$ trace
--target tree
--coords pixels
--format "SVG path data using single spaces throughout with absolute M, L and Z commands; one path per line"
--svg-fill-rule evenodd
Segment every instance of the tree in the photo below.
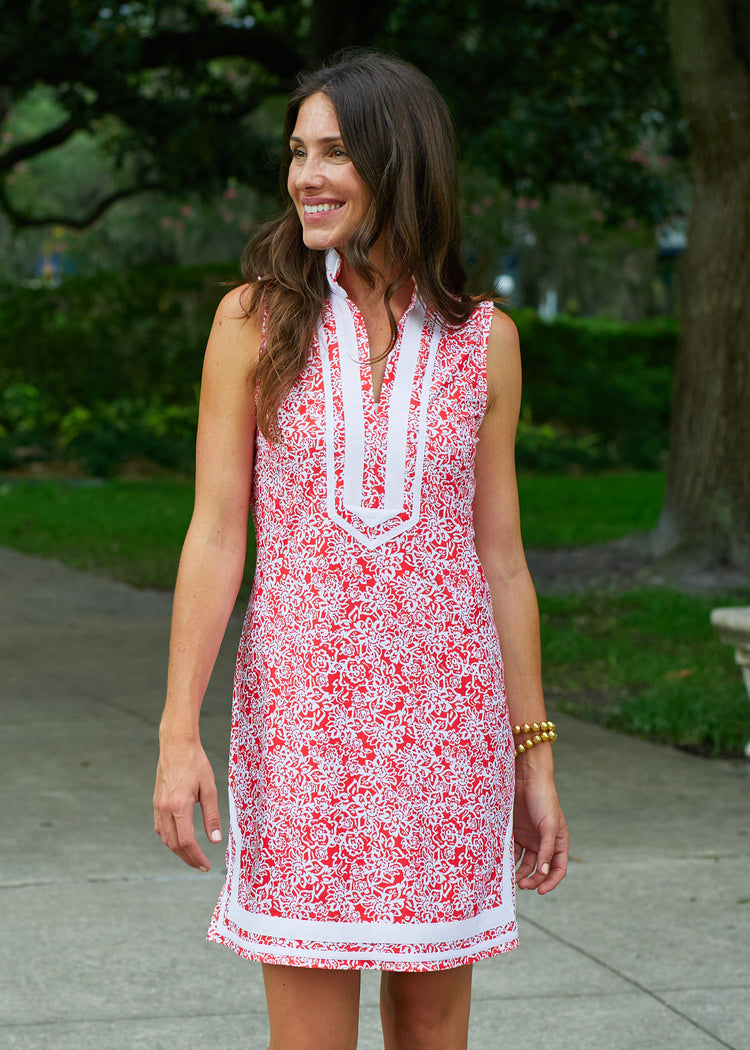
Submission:
M 0 126 L 18 102 L 39 84 L 48 85 L 60 117 L 41 134 L 9 144 L 0 152 L 0 208 L 17 227 L 57 223 L 83 229 L 115 202 L 146 190 L 217 189 L 230 174 L 252 184 L 270 184 L 266 142 L 248 118 L 267 97 L 287 88 L 300 64 L 299 52 L 285 35 L 219 2 L 213 5 L 192 0 L 172 4 L 151 0 L 107 7 L 97 0 L 3 0 L 0 10 L 3 30 L 0 40 Z M 78 133 L 97 131 L 105 137 L 112 164 L 112 186 L 76 209 L 50 213 L 18 206 L 8 188 L 8 176 L 18 164 L 61 146 Z
M 729 564 L 750 573 L 750 8 L 740 0 L 670 0 L 670 28 L 675 69 L 691 143 L 692 200 L 683 273 L 680 346 L 676 366 L 666 500 L 655 538 L 658 553 L 674 552 L 707 561 Z
M 434 77 L 452 105 L 468 156 L 478 165 L 492 168 L 505 185 L 523 193 L 555 183 L 585 183 L 608 198 L 613 218 L 633 211 L 654 217 L 665 209 L 664 181 L 645 168 L 636 151 L 648 130 L 649 113 L 668 122 L 671 104 L 665 49 L 651 0 L 601 4 L 600 0 L 505 0 L 501 10 L 489 0 L 457 5 L 450 0 L 375 0 L 363 10 L 332 0 L 255 3 L 248 0 L 143 0 L 103 7 L 100 0 L 0 0 L 0 125 L 13 106 L 38 84 L 48 84 L 61 115 L 50 128 L 0 150 L 0 207 L 17 227 L 57 223 L 84 228 L 116 201 L 145 189 L 215 191 L 230 176 L 264 190 L 273 184 L 275 168 L 261 110 L 272 96 L 287 93 L 298 69 L 317 64 L 340 48 L 352 44 L 376 44 L 408 57 Z M 98 130 L 114 163 L 111 187 L 58 213 L 21 205 L 7 180 L 16 165 L 63 145 L 78 132 Z
M 692 149 L 692 210 L 683 278 L 683 333 L 676 374 L 667 498 L 655 539 L 658 551 L 681 551 L 750 568 L 750 294 L 750 166 L 750 11 L 746 0 L 539 0 L 374 0 L 361 10 L 334 0 L 138 0 L 105 8 L 99 0 L 0 0 L 0 120 L 35 84 L 48 84 L 61 113 L 57 122 L 37 136 L 0 147 L 0 209 L 18 226 L 55 222 L 84 227 L 115 200 L 150 187 L 170 191 L 217 189 L 231 176 L 256 187 L 271 187 L 275 165 L 267 160 L 278 129 L 268 121 L 269 105 L 292 85 L 296 70 L 314 65 L 347 44 L 372 44 L 396 51 L 429 73 L 450 101 L 470 163 L 490 169 L 516 194 L 543 196 L 553 184 L 589 186 L 599 194 L 613 223 L 631 214 L 659 221 L 671 208 L 668 168 L 688 152 L 668 53 L 665 8 L 669 7 L 673 58 Z M 18 162 L 59 146 L 80 130 L 101 130 L 113 161 L 113 185 L 73 214 L 43 214 L 15 202 L 6 178 Z

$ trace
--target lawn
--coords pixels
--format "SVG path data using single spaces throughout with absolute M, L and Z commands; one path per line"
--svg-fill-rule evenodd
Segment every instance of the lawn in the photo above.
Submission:
M 750 593 L 711 599 L 683 595 L 662 587 L 618 594 L 612 592 L 543 597 L 540 602 L 546 687 L 551 708 L 706 754 L 739 754 L 750 733 L 750 707 L 729 647 L 722 645 L 709 623 L 710 609 L 717 604 L 750 604 Z M 141 587 L 171 588 L 175 576 L 181 543 L 192 509 L 192 484 L 179 480 L 113 481 L 80 484 L 0 482 L 0 543 L 25 552 L 54 557 L 78 568 L 103 573 Z M 560 547 L 603 542 L 654 526 L 663 496 L 663 475 L 656 472 L 574 477 L 522 477 L 519 482 L 524 538 L 528 547 Z M 253 537 L 243 591 L 246 596 L 252 571 Z
M 0 485 L 0 543 L 24 552 L 57 558 L 73 567 L 105 574 L 139 587 L 172 588 L 174 581 L 182 542 L 192 511 L 193 486 L 190 482 L 166 481 L 133 482 L 116 480 L 104 482 L 65 483 L 57 482 L 7 482 Z
M 175 480 L 118 480 L 79 483 L 6 481 L 0 484 L 0 543 L 25 552 L 57 558 L 77 568 L 103 573 L 140 587 L 172 588 L 181 545 L 190 518 L 193 491 L 191 482 Z M 645 531 L 655 524 L 664 491 L 662 473 L 631 473 L 575 477 L 522 477 L 519 482 L 524 537 L 527 547 L 557 547 L 604 542 L 635 531 Z
M 709 620 L 711 609 L 718 605 L 750 604 L 750 591 L 709 598 L 686 595 L 664 588 L 652 588 L 616 594 L 609 592 L 540 597 L 543 660 L 546 695 L 551 708 L 661 742 L 670 743 L 707 755 L 740 755 L 750 736 L 750 704 L 730 647 L 721 643 Z
M 551 548 L 587 545 L 609 541 L 636 532 L 644 532 L 654 528 L 664 496 L 664 475 L 660 472 L 629 472 L 571 477 L 561 475 L 541 476 L 520 476 L 519 493 L 524 541 L 527 548 Z

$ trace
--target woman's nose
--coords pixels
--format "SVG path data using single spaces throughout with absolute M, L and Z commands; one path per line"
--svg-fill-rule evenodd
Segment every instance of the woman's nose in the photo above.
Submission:
M 310 187 L 317 187 L 321 185 L 323 180 L 323 175 L 322 166 L 319 159 L 312 155 L 308 155 L 296 170 L 296 181 L 298 186 L 302 189 Z

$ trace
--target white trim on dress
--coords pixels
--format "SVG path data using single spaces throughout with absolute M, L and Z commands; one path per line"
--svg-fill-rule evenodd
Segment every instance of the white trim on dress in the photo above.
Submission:
M 307 958 L 354 959 L 381 961 L 400 959 L 418 961 L 448 960 L 467 956 L 490 947 L 500 947 L 516 940 L 513 865 L 504 864 L 501 888 L 502 904 L 465 919 L 430 922 L 406 922 L 315 920 L 274 916 L 248 910 L 239 902 L 239 883 L 243 845 L 234 798 L 229 788 L 230 828 L 229 850 L 235 859 L 230 867 L 226 900 L 219 926 L 224 928 L 230 941 L 247 949 L 271 955 Z M 476 944 L 440 951 L 391 952 L 374 950 L 351 951 L 353 945 L 395 945 L 405 949 L 412 945 L 422 948 L 431 945 L 443 945 L 479 937 L 505 927 L 509 929 L 490 940 L 478 940 Z M 313 942 L 319 946 L 312 949 L 258 943 L 257 937 L 273 937 L 287 941 Z M 505 858 L 512 857 L 512 817 L 508 822 L 502 854 Z M 227 930 L 228 921 L 238 929 Z
M 387 406 L 388 417 L 383 506 L 378 508 L 364 506 L 362 496 L 364 484 L 366 435 L 360 357 L 353 314 L 346 294 L 337 281 L 340 259 L 335 249 L 330 249 L 325 259 L 331 294 L 331 305 L 336 334 L 330 341 L 323 320 L 319 324 L 317 337 L 321 355 L 325 400 L 325 430 L 328 516 L 368 549 L 375 549 L 412 528 L 419 520 L 424 459 L 427 437 L 427 410 L 436 356 L 443 329 L 434 314 L 428 319 L 424 303 L 417 298 L 404 324 L 399 345 L 392 390 Z M 410 409 L 423 338 L 429 340 L 427 365 L 421 382 L 417 431 L 415 436 L 416 458 L 413 483 L 407 496 L 407 463 Z M 334 380 L 333 357 L 335 352 L 340 378 L 344 429 L 343 484 L 339 493 L 339 475 L 336 469 Z M 368 527 L 367 533 L 338 510 L 338 504 Z M 382 527 L 405 512 L 409 516 L 389 528 Z

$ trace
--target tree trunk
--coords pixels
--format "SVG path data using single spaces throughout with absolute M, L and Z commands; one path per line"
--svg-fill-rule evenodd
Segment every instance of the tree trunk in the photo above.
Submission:
M 750 73 L 744 59 L 747 42 L 735 39 L 730 0 L 669 0 L 672 53 L 692 150 L 692 205 L 682 271 L 681 336 L 675 371 L 670 450 L 665 503 L 654 537 L 656 553 L 674 552 L 705 562 L 728 564 L 750 573 Z

